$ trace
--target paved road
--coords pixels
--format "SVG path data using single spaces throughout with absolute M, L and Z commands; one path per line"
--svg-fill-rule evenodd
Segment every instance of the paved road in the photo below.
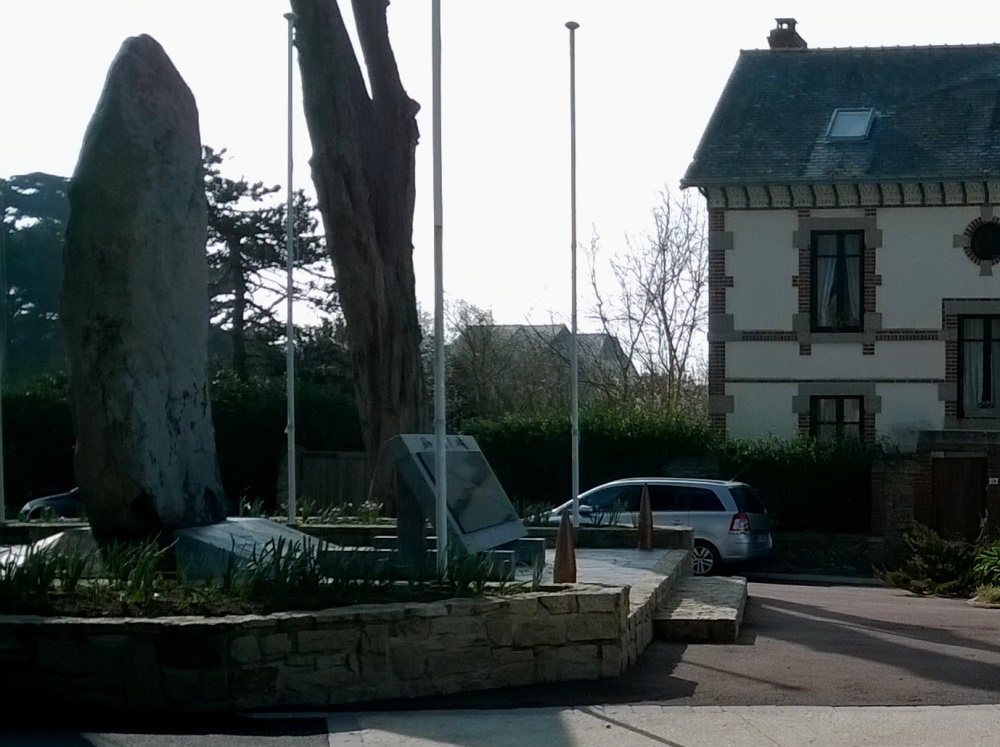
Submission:
M 633 669 L 620 679 L 580 683 L 562 683 L 396 702 L 391 707 L 402 709 L 453 708 L 496 708 L 617 704 L 650 704 L 691 706 L 796 705 L 825 706 L 860 705 L 956 705 L 1000 703 L 1000 611 L 972 607 L 961 600 L 916 597 L 901 591 L 879 587 L 831 587 L 750 583 L 748 608 L 738 644 L 714 646 L 653 642 Z
M 963 601 L 916 597 L 885 588 L 791 586 L 751 583 L 748 610 L 740 642 L 731 646 L 692 646 L 654 642 L 634 669 L 617 680 L 556 684 L 348 707 L 326 719 L 306 717 L 282 721 L 250 721 L 228 718 L 121 724 L 98 721 L 61 732 L 0 732 L 0 745 L 193 747 L 198 744 L 312 747 L 395 744 L 514 745 L 665 744 L 669 745 L 758 744 L 802 744 L 807 736 L 817 744 L 996 744 L 1000 715 L 1000 704 L 1000 611 L 972 608 Z M 953 708 L 876 708 L 872 706 L 953 706 Z

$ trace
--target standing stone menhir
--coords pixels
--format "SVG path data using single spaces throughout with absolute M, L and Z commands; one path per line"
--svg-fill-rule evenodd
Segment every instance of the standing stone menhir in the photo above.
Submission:
M 70 400 L 76 439 L 75 470 L 95 536 L 124 538 L 219 521 L 225 517 L 224 497 L 218 472 L 206 374 L 208 317 L 206 256 L 207 210 L 202 174 L 198 114 L 194 97 L 160 45 L 147 35 L 127 39 L 112 64 L 96 112 L 90 121 L 70 188 L 70 210 L 65 247 L 62 313 L 70 366 Z

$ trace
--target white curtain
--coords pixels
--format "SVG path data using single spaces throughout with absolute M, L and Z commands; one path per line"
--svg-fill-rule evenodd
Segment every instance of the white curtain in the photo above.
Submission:
M 819 235 L 816 256 L 816 280 L 817 286 L 815 290 L 818 294 L 816 300 L 816 322 L 819 327 L 832 327 L 836 325 L 837 318 L 836 311 L 836 298 L 832 295 L 836 276 L 836 245 L 837 237 L 833 235 Z
M 847 287 L 848 291 L 848 308 L 846 317 L 842 321 L 853 326 L 860 325 L 862 317 L 861 283 L 862 277 L 861 234 L 849 234 L 844 236 L 844 249 L 846 256 Z
M 976 340 L 970 341 L 966 340 L 963 345 L 962 376 L 963 398 L 963 409 L 968 415 L 980 408 L 980 404 L 983 400 L 983 342 Z

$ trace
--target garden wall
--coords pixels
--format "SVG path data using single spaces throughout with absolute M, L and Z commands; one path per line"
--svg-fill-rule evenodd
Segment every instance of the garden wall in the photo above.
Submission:
M 569 586 L 507 596 L 437 602 L 354 606 L 317 612 L 217 618 L 87 619 L 0 616 L 0 700 L 11 708 L 44 701 L 46 708 L 208 711 L 326 705 L 547 682 L 620 676 L 652 640 L 652 613 L 677 576 L 653 571 L 633 587 Z M 675 551 L 664 553 L 672 571 L 677 564 Z

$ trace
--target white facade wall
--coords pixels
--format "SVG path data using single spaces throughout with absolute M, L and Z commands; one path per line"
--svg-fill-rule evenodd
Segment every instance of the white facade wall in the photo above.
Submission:
M 734 277 L 734 286 L 727 290 L 726 312 L 738 314 L 739 325 L 746 329 L 791 330 L 791 316 L 797 309 L 798 290 L 791 285 L 791 277 L 798 273 L 798 253 L 792 247 L 792 236 L 799 223 L 796 211 L 731 211 L 726 214 L 726 230 L 733 233 L 733 249 L 726 252 L 726 274 Z
M 797 210 L 726 210 L 725 227 L 731 234 L 732 248 L 725 250 L 725 275 L 733 277 L 733 287 L 727 290 L 725 313 L 732 316 L 732 334 L 725 346 L 726 395 L 732 397 L 732 410 L 725 416 L 728 433 L 742 437 L 774 435 L 788 437 L 798 434 L 799 420 L 791 401 L 799 392 L 799 383 L 822 382 L 836 386 L 836 381 L 874 385 L 879 405 L 875 420 L 877 436 L 891 439 L 905 449 L 914 447 L 917 431 L 945 428 L 945 410 L 940 387 L 945 378 L 945 338 L 925 340 L 875 340 L 875 355 L 864 355 L 862 342 L 830 342 L 817 335 L 808 340 L 810 355 L 801 355 L 799 341 L 740 341 L 741 332 L 795 332 L 795 315 L 799 313 L 799 292 L 791 279 L 799 273 L 799 249 L 793 239 L 801 224 Z M 876 287 L 876 313 L 881 315 L 879 332 L 932 335 L 942 332 L 942 299 L 1000 299 L 1000 264 L 993 275 L 985 277 L 956 242 L 972 221 L 983 215 L 979 206 L 878 208 L 874 219 L 882 241 L 875 251 L 875 272 L 882 280 Z M 866 218 L 864 209 L 811 210 L 809 219 Z
M 981 214 L 978 207 L 932 207 L 928 208 L 884 208 L 878 210 L 877 223 L 883 234 L 883 245 L 876 253 L 877 271 L 883 278 L 877 296 L 877 309 L 882 314 L 883 328 L 941 328 L 941 299 L 946 298 L 986 298 L 1000 295 L 1000 273 L 990 276 L 980 276 L 979 267 L 968 259 L 963 249 L 954 247 L 954 236 L 963 234 L 968 225 Z
M 734 398 L 735 407 L 733 412 L 727 416 L 727 433 L 733 437 L 748 438 L 773 435 L 785 439 L 794 438 L 798 433 L 798 416 L 792 411 L 792 399 L 797 392 L 797 386 L 793 384 L 729 384 L 726 389 Z
M 876 425 L 878 434 L 896 444 L 903 450 L 915 450 L 917 433 L 922 430 L 936 430 L 942 428 L 944 416 L 944 404 L 940 401 L 937 384 L 879 384 L 876 391 L 881 398 L 881 414 L 876 416 Z
M 838 379 L 857 381 L 861 380 L 930 378 L 943 379 L 945 347 L 941 341 L 891 342 L 877 342 L 875 355 L 864 356 L 861 343 L 828 344 L 812 343 L 812 355 L 800 356 L 798 342 L 757 342 L 729 342 L 726 347 L 727 379 L 744 378 L 813 380 Z

